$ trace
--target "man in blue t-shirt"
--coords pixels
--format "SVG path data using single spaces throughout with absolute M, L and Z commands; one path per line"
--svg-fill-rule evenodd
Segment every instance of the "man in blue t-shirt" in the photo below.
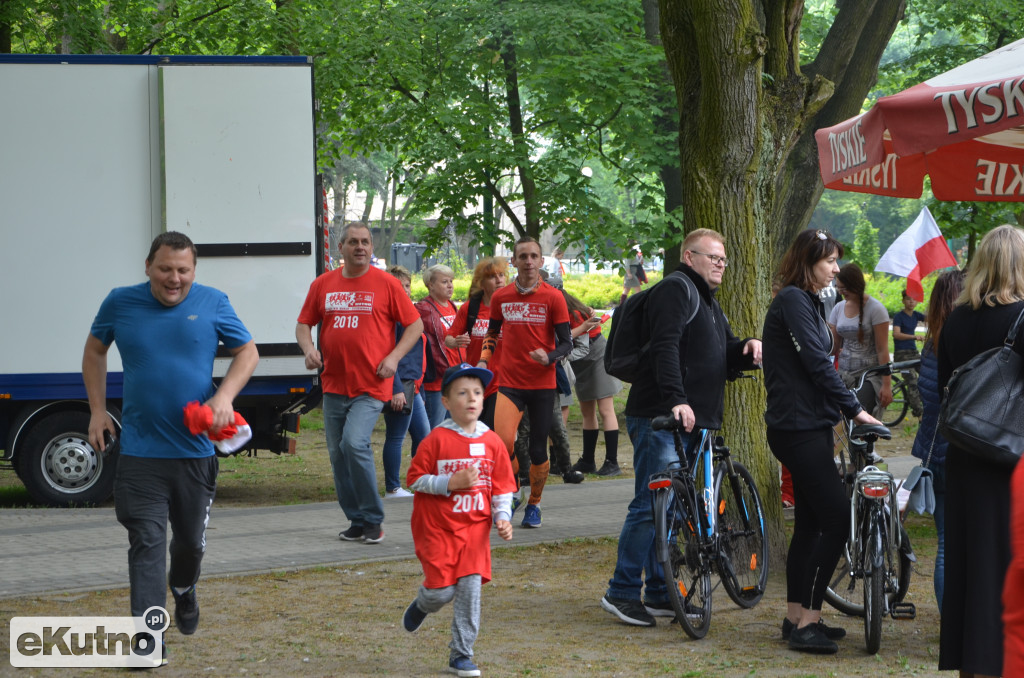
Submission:
M 218 464 L 213 445 L 206 435 L 192 435 L 185 426 L 183 408 L 191 401 L 200 401 L 212 409 L 212 433 L 233 422 L 233 401 L 253 373 L 259 358 L 255 343 L 222 292 L 195 283 L 196 248 L 188 237 L 178 232 L 166 232 L 154 239 L 144 267 L 149 282 L 114 289 L 103 301 L 87 339 L 83 359 L 83 376 L 91 412 L 89 439 L 94 449 L 104 449 L 117 432 L 106 405 L 107 354 L 111 343 L 116 342 L 124 370 L 120 455 L 115 476 L 114 495 L 117 520 L 129 530 L 129 567 L 131 615 L 140 617 L 152 606 L 166 607 L 166 590 L 169 583 L 176 604 L 175 621 L 182 634 L 193 634 L 200 618 L 195 589 L 205 548 L 205 530 L 216 487 Z M 219 342 L 233 355 L 228 371 L 217 388 L 212 381 L 213 365 Z M 169 520 L 172 530 L 170 571 L 166 574 L 166 527 Z
M 916 325 L 925 320 L 925 315 L 914 310 L 918 302 L 904 290 L 903 297 L 903 310 L 895 314 L 892 322 L 894 345 L 894 361 L 898 362 L 919 359 L 921 357 L 916 344 L 924 341 L 924 336 L 916 334 Z M 922 417 L 923 408 L 917 384 L 917 378 L 918 370 L 909 370 L 902 373 L 906 387 L 905 392 L 913 415 L 918 418 Z

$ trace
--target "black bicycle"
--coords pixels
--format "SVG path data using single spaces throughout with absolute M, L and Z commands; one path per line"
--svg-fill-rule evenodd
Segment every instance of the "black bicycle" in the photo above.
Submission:
M 691 457 L 687 458 L 679 421 L 670 415 L 653 419 L 652 429 L 672 431 L 679 460 L 650 478 L 649 487 L 654 493 L 653 504 L 657 558 L 663 567 L 670 602 L 683 629 L 693 639 L 703 638 L 709 629 L 712 605 L 711 571 L 717 569 L 721 583 L 732 600 L 742 608 L 751 608 L 762 599 L 768 576 L 768 556 L 763 505 L 753 477 L 743 465 L 733 460 L 723 438 L 706 429 L 697 431 L 700 438 Z
M 909 409 L 910 405 L 907 395 L 909 387 L 904 376 L 912 369 L 918 368 L 920 364 L 920 359 L 910 360 L 895 364 L 907 366 L 893 371 L 891 378 L 891 387 L 893 399 L 880 420 L 886 427 L 894 427 L 903 421 Z

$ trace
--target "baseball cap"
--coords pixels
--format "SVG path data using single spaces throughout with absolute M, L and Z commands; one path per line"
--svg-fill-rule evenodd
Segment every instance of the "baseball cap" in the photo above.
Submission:
M 450 367 L 444 372 L 442 383 L 442 389 L 444 389 L 454 380 L 461 377 L 475 377 L 481 379 L 485 388 L 489 385 L 493 377 L 493 373 L 489 369 L 476 367 L 468 363 L 461 363 L 461 364 Z

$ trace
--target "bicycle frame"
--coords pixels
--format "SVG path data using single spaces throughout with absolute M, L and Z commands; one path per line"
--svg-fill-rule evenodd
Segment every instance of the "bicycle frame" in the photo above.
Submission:
M 901 545 L 901 534 L 898 511 L 893 511 L 891 506 L 886 507 L 886 503 L 896 496 L 896 486 L 892 474 L 878 469 L 873 466 L 869 466 L 857 473 L 854 483 L 854 489 L 850 512 L 851 523 L 848 544 L 853 562 L 862 570 L 858 574 L 862 575 L 868 567 L 884 567 L 887 563 L 864 563 L 864 548 L 857 548 L 862 540 L 860 536 L 864 521 L 873 505 L 881 504 L 881 514 L 885 515 L 888 507 L 888 522 L 885 539 L 889 544 L 882 544 L 881 554 L 890 554 L 898 551 Z
M 697 453 L 688 455 L 689 459 L 680 458 L 672 463 L 665 469 L 650 476 L 648 486 L 655 493 L 668 491 L 671 486 L 671 478 L 675 475 L 685 473 L 696 488 L 698 465 L 703 461 L 703 470 L 702 474 L 703 487 L 697 497 L 700 502 L 699 508 L 700 532 L 704 545 L 712 544 L 716 534 L 716 513 L 707 509 L 714 504 L 714 486 L 713 473 L 715 458 L 713 452 L 712 431 L 705 429 L 699 429 L 699 440 L 695 445 Z M 686 449 L 678 430 L 672 430 L 677 450 Z M 665 516 L 654 513 L 656 529 L 663 523 Z M 652 512 L 656 503 L 652 502 Z

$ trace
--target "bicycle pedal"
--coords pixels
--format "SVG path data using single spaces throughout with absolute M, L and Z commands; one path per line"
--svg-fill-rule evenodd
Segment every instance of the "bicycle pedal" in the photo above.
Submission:
M 912 620 L 916 618 L 916 606 L 912 603 L 903 602 L 899 603 L 896 603 L 891 606 L 890 613 L 891 618 L 902 620 Z

